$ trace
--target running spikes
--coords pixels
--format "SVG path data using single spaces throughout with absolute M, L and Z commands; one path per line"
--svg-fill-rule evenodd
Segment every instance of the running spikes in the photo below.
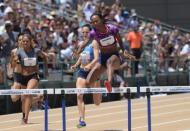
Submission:
M 108 92 L 111 93 L 112 91 L 112 87 L 109 81 L 107 80 L 104 81 L 104 86 L 106 87 Z
M 21 124 L 28 124 L 28 119 L 22 118 Z
M 86 127 L 86 125 L 85 121 L 79 120 L 79 125 L 78 123 L 77 128 L 81 128 Z
M 22 124 L 27 124 L 28 123 L 28 119 L 25 119 L 25 113 L 22 113 L 21 125 Z

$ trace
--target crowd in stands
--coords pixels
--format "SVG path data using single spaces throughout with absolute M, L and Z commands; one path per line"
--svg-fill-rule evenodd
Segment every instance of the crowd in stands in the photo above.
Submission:
M 54 70 L 58 69 L 57 63 L 60 61 L 67 63 L 71 61 L 73 49 L 77 47 L 78 43 L 81 39 L 81 26 L 90 22 L 90 16 L 95 12 L 101 12 L 107 21 L 118 26 L 123 37 L 123 39 L 126 48 L 130 51 L 129 43 L 127 38 L 129 32 L 138 27 L 138 32 L 142 34 L 142 41 L 143 45 L 141 57 L 147 60 L 153 60 L 150 66 L 158 66 L 160 72 L 164 72 L 167 71 L 172 72 L 179 69 L 182 70 L 188 69 L 185 63 L 190 55 L 190 33 L 181 32 L 176 28 L 168 30 L 161 25 L 159 20 L 155 20 L 154 22 L 147 22 L 138 19 L 138 15 L 135 9 L 129 9 L 123 6 L 120 0 L 116 0 L 112 5 L 107 5 L 99 0 L 39 0 L 41 1 L 33 0 L 0 0 L 0 56 L 1 62 L 9 61 L 10 53 L 12 49 L 16 47 L 18 34 L 22 32 L 27 32 L 32 35 L 37 47 L 47 53 L 49 61 L 52 64 L 48 67 Z M 0 65 L 0 83 L 3 83 L 3 65 Z
M 160 22 L 156 20 L 154 23 L 146 23 L 142 22 L 141 26 L 139 28 L 143 35 L 144 40 L 143 42 L 145 46 L 149 47 L 150 54 L 154 57 L 150 59 L 155 59 L 155 61 L 158 61 L 158 67 L 160 72 L 165 72 L 170 71 L 168 72 L 173 72 L 177 70 L 181 71 L 189 69 L 188 68 L 187 60 L 190 58 L 188 58 L 190 55 L 190 34 L 188 33 L 181 32 L 176 28 L 175 28 L 171 30 L 163 29 L 163 28 L 160 24 Z

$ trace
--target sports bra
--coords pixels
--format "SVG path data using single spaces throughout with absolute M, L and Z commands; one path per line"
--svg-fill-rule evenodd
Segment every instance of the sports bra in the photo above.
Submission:
M 24 49 L 22 48 L 18 48 L 16 53 L 19 59 L 19 61 L 21 65 L 21 66 L 28 67 L 36 66 L 37 64 L 37 60 L 38 54 L 40 51 L 40 49 L 39 48 L 35 48 L 33 49 L 29 52 L 24 51 Z

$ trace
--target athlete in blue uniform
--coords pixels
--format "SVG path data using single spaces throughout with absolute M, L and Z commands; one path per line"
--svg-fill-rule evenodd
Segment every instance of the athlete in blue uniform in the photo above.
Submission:
M 92 41 L 89 37 L 90 27 L 89 25 L 85 25 L 82 27 L 83 39 L 85 42 L 86 40 L 85 47 L 81 53 L 80 54 L 78 61 L 72 67 L 71 65 L 71 69 L 74 69 L 80 65 L 80 67 L 78 71 L 78 75 L 76 85 L 77 88 L 83 88 L 87 87 L 86 79 L 88 75 L 89 72 L 93 66 L 95 64 L 96 60 L 94 60 L 94 51 L 92 43 Z M 79 124 L 76 126 L 79 128 L 84 127 L 86 126 L 85 119 L 85 104 L 83 98 L 83 94 L 77 94 L 77 101 L 79 113 Z M 101 95 L 99 94 L 93 94 L 93 98 L 94 104 L 99 105 L 101 102 Z M 100 82 L 98 81 L 100 80 L 96 81 L 89 86 L 93 87 L 100 87 Z

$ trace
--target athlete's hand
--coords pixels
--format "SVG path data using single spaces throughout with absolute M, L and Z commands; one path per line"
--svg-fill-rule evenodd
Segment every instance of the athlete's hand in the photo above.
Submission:
M 90 64 L 89 64 L 85 66 L 84 69 L 86 71 L 88 71 L 92 68 Z
M 19 59 L 17 55 L 14 55 L 13 58 L 13 62 L 18 63 L 19 63 Z
M 69 68 L 73 71 L 76 69 L 76 65 L 73 65 Z
M 136 57 L 135 56 L 128 53 L 129 52 L 125 50 L 123 53 L 124 56 L 128 59 L 132 60 L 136 60 Z

